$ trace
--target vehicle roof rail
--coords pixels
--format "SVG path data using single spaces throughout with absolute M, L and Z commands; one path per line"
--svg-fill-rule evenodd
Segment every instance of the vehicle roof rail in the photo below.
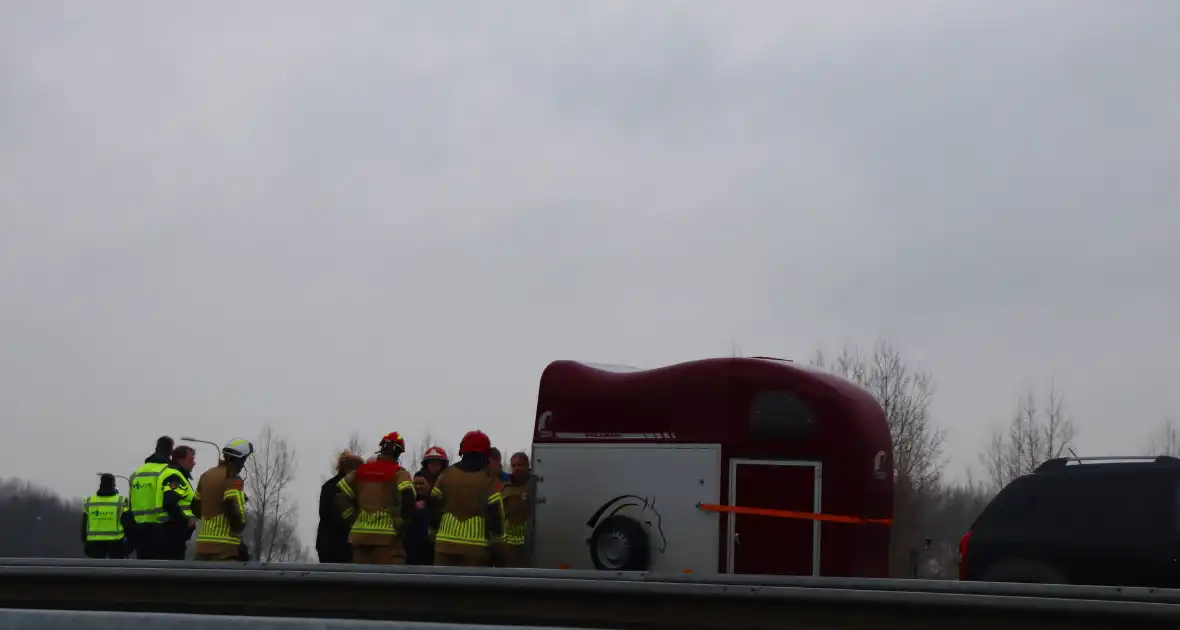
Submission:
M 1101 456 L 1079 457 L 1058 457 L 1047 460 L 1037 467 L 1034 472 L 1040 472 L 1063 469 L 1071 463 L 1104 462 L 1151 462 L 1159 464 L 1180 464 L 1180 458 L 1166 455 L 1152 456 Z

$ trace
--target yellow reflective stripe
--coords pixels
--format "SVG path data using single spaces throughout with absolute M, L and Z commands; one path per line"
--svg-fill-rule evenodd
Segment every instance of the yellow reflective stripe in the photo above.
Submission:
M 119 495 L 105 496 L 94 495 L 86 500 L 84 504 L 84 511 L 86 515 L 86 540 L 91 541 L 101 541 L 120 540 L 125 536 L 121 520 L 123 501 Z
M 202 520 L 201 526 L 197 536 L 197 542 L 228 544 L 237 545 L 241 543 L 241 539 L 232 535 L 228 518 L 224 514 L 220 514 L 213 518 Z
M 413 485 L 412 481 L 403 481 L 397 485 L 397 490 L 400 492 L 407 490 L 413 490 Z
M 494 493 L 488 497 L 488 505 L 492 505 L 498 502 L 502 502 L 502 498 L 503 498 L 501 493 Z
M 238 511 L 244 527 L 246 520 L 246 513 L 244 492 L 235 488 L 230 488 L 225 491 L 223 495 L 223 500 L 229 500 L 233 501 Z
M 366 534 L 380 534 L 395 535 L 397 532 L 394 522 L 393 515 L 387 511 L 373 511 L 362 509 L 359 514 L 351 529 L 351 533 Z
M 351 498 L 355 499 L 355 492 L 351 485 L 348 482 L 346 477 L 340 480 L 337 484 L 337 489 L 343 494 Z
M 444 495 L 439 487 L 436 486 L 431 489 L 431 496 L 436 498 L 440 498 Z
M 355 513 L 353 508 L 349 507 L 344 510 L 340 515 L 346 520 L 351 518 Z
M 436 538 L 437 542 L 446 542 L 482 546 L 487 546 L 486 522 L 484 516 L 476 516 L 468 519 L 460 520 L 451 513 L 443 513 Z
M 517 546 L 525 544 L 525 539 L 527 531 L 527 520 L 526 522 L 513 525 L 510 524 L 506 526 L 504 540 L 509 544 Z

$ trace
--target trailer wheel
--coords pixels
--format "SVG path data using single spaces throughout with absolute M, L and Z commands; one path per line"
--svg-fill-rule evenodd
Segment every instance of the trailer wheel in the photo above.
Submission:
M 630 517 L 619 515 L 613 515 L 600 522 L 593 532 L 590 542 L 590 553 L 594 566 L 599 570 L 630 571 L 647 571 L 650 565 L 650 544 L 647 532 L 641 524 Z

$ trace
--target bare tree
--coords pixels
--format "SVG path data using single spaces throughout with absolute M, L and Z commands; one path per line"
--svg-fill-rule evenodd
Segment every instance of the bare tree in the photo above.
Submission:
M 829 361 L 822 352 L 817 351 L 812 360 L 813 365 L 836 373 L 857 383 L 869 391 L 882 406 L 890 429 L 894 453 L 893 463 L 896 480 L 919 492 L 937 487 L 945 462 L 942 451 L 946 433 L 931 420 L 930 407 L 935 389 L 931 373 L 911 369 L 894 343 L 880 339 L 873 347 L 871 354 L 866 355 L 857 347 L 845 344 L 840 353 Z
M 364 444 L 358 432 L 353 431 L 350 435 L 347 443 L 343 450 L 363 457 Z M 338 463 L 339 452 L 334 453 L 329 464 L 330 476 L 336 474 L 336 470 Z M 328 479 L 325 476 L 323 480 Z
M 407 453 L 413 453 L 413 458 L 409 461 L 402 463 L 409 468 L 415 468 L 420 464 L 428 449 L 432 446 L 436 445 L 432 432 L 428 429 L 423 436 L 422 440 L 418 444 L 416 448 L 412 449 L 408 449 Z
M 361 455 L 365 448 L 364 443 L 359 434 L 359 432 L 354 431 L 350 436 L 349 440 L 346 447 L 350 452 Z
M 280 562 L 298 560 L 304 549 L 296 533 L 297 504 L 290 494 L 289 489 L 298 468 L 294 448 L 268 424 L 264 428 L 255 446 L 257 451 L 247 462 L 248 529 L 244 539 L 251 541 L 251 555 L 258 560 L 268 562 Z
M 1180 429 L 1173 418 L 1165 418 L 1161 423 L 1156 432 L 1152 437 L 1152 443 L 1149 454 L 1152 455 L 1163 455 L 1175 457 L 1180 457 Z
M 946 433 L 932 421 L 930 410 L 934 389 L 932 376 L 928 373 L 910 368 L 895 343 L 879 339 L 868 354 L 862 353 L 861 348 L 845 344 L 839 354 L 829 361 L 820 350 L 813 357 L 812 364 L 840 375 L 859 384 L 871 393 L 883 408 L 892 438 L 894 475 L 894 523 L 891 529 L 890 571 L 893 576 L 904 576 L 911 572 L 912 553 L 922 545 L 928 514 L 935 505 L 945 462 L 942 451 Z
M 1032 472 L 1041 464 L 1050 459 L 1060 457 L 1067 452 L 1076 436 L 1075 427 L 1065 408 L 1064 394 L 1051 380 L 1043 407 L 1034 390 L 1030 389 L 1019 398 L 1013 417 L 1007 428 L 994 431 L 989 445 L 981 457 L 994 487 L 999 490 L 1018 477 Z

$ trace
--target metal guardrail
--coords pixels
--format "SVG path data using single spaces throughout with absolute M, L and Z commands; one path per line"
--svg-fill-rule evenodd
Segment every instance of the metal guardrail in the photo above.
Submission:
M 508 570 L 340 565 L 261 565 L 124 561 L 40 560 L 0 559 L 0 607 L 224 614 L 253 617 L 308 617 L 475 624 L 617 628 L 805 628 L 809 630 L 898 627 L 909 629 L 1010 630 L 1180 628 L 1180 590 L 828 578 L 673 575 L 542 570 Z
M 555 628 L 535 627 L 443 624 L 416 622 L 266 617 L 230 617 L 215 615 L 178 614 L 170 613 L 149 613 L 0 609 L 0 630 L 134 630 L 398 630 L 559 630 Z

